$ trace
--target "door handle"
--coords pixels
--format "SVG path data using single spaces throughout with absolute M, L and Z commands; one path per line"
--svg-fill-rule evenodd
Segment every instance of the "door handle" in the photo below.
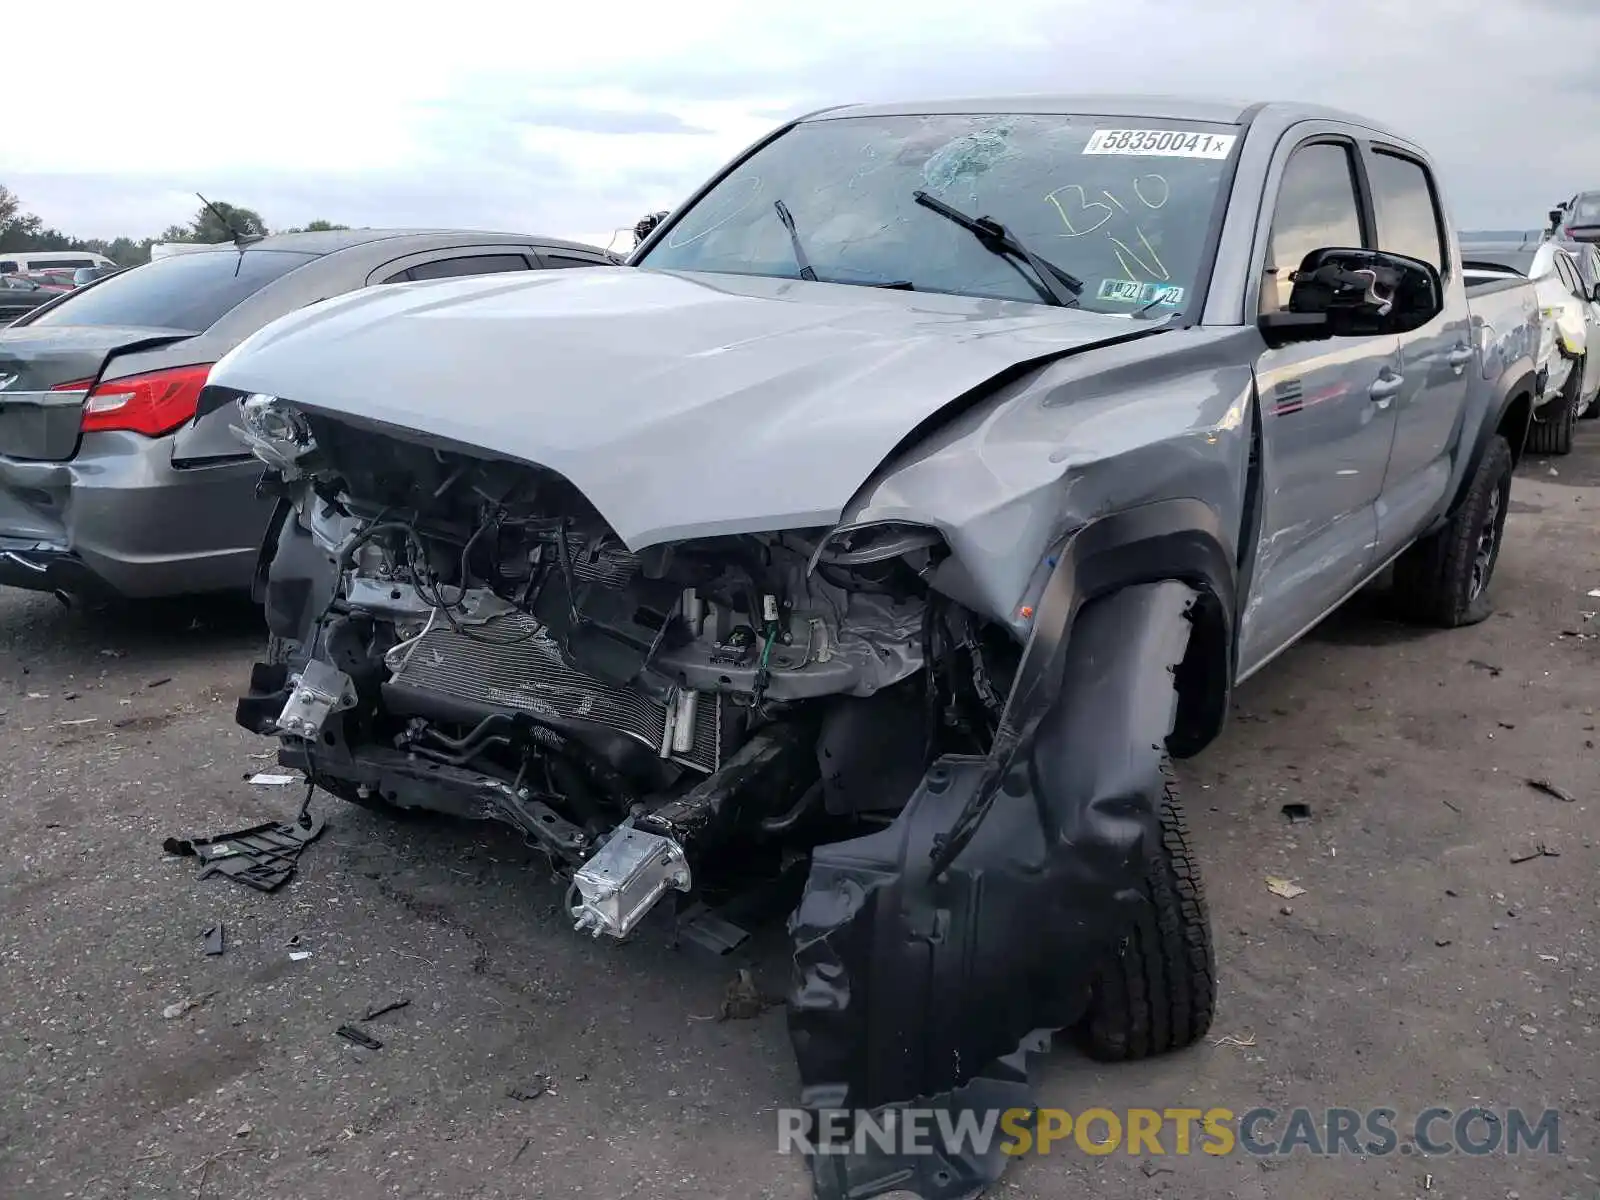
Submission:
M 1369 398 L 1380 408 L 1386 408 L 1391 400 L 1400 392 L 1405 378 L 1400 374 L 1389 373 L 1380 376 L 1368 389 Z

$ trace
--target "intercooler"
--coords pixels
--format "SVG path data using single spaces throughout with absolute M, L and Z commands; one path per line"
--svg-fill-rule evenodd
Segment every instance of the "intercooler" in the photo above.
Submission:
M 625 733 L 658 752 L 671 744 L 668 707 L 637 691 L 594 678 L 571 668 L 562 660 L 554 642 L 532 618 L 520 613 L 503 613 L 460 633 L 448 626 L 432 628 L 418 640 L 393 682 L 459 700 L 525 711 L 531 714 L 584 720 Z M 720 696 L 700 696 L 693 710 L 692 742 L 687 753 L 671 755 L 672 760 L 706 773 L 719 766 L 722 710 Z

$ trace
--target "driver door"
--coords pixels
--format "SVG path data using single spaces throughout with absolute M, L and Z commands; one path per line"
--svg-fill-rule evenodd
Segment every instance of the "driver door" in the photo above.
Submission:
M 1342 337 L 1263 348 L 1254 365 L 1262 425 L 1262 514 L 1250 593 L 1240 624 L 1239 678 L 1252 673 L 1323 617 L 1363 581 L 1375 562 L 1377 507 L 1396 425 L 1395 400 L 1402 386 L 1398 336 Z M 1376 247 L 1355 164 L 1356 147 L 1346 138 L 1326 135 L 1309 137 L 1290 150 L 1283 164 L 1266 237 L 1257 239 L 1260 262 L 1258 313 L 1287 307 L 1291 275 L 1309 251 L 1329 247 Z

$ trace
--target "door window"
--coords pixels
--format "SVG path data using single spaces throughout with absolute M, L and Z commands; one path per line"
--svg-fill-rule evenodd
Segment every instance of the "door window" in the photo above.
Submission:
M 1295 149 L 1285 168 L 1281 181 L 1261 285 L 1260 312 L 1286 310 L 1292 286 L 1291 273 L 1297 270 L 1308 252 L 1329 247 L 1360 247 L 1364 245 L 1357 189 L 1350 149 L 1345 144 L 1315 143 Z
M 1376 220 L 1379 249 L 1426 262 L 1443 272 L 1447 267 L 1442 230 L 1443 223 L 1429 174 L 1420 162 L 1391 153 L 1377 150 L 1372 156 L 1369 175 Z

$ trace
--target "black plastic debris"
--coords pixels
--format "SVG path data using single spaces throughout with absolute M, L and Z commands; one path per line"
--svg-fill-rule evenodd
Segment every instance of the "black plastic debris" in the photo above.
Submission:
M 1546 778 L 1529 778 L 1524 781 L 1531 788 L 1566 803 L 1576 803 L 1577 797 Z
M 1308 804 L 1295 802 L 1291 802 L 1281 805 L 1282 815 L 1292 823 L 1307 821 L 1311 820 L 1311 811 Z
M 546 1076 L 535 1074 L 528 1083 L 511 1087 L 507 1092 L 508 1098 L 518 1102 L 524 1102 L 539 1098 L 548 1090 L 549 1082 Z
M 274 892 L 294 874 L 299 854 L 322 833 L 325 821 L 307 814 L 302 823 L 270 822 L 235 832 L 194 839 L 167 838 L 162 847 L 169 854 L 198 857 L 202 865 L 199 880 L 220 874 L 261 892 Z
M 1502 671 L 1500 667 L 1478 659 L 1468 659 L 1467 665 L 1476 669 L 1487 672 L 1493 677 L 1497 677 L 1501 675 Z
M 377 1018 L 410 1005 L 411 1001 L 410 997 L 402 997 L 371 1009 L 366 1012 L 362 1019 L 367 1022 L 371 1022 Z
M 224 952 L 224 927 L 222 923 L 218 923 L 207 930 L 203 936 L 204 940 L 203 947 L 205 956 L 221 956 Z
M 371 1050 L 377 1050 L 382 1048 L 383 1043 L 355 1026 L 346 1024 L 338 1027 L 335 1031 L 336 1035 L 364 1048 Z

